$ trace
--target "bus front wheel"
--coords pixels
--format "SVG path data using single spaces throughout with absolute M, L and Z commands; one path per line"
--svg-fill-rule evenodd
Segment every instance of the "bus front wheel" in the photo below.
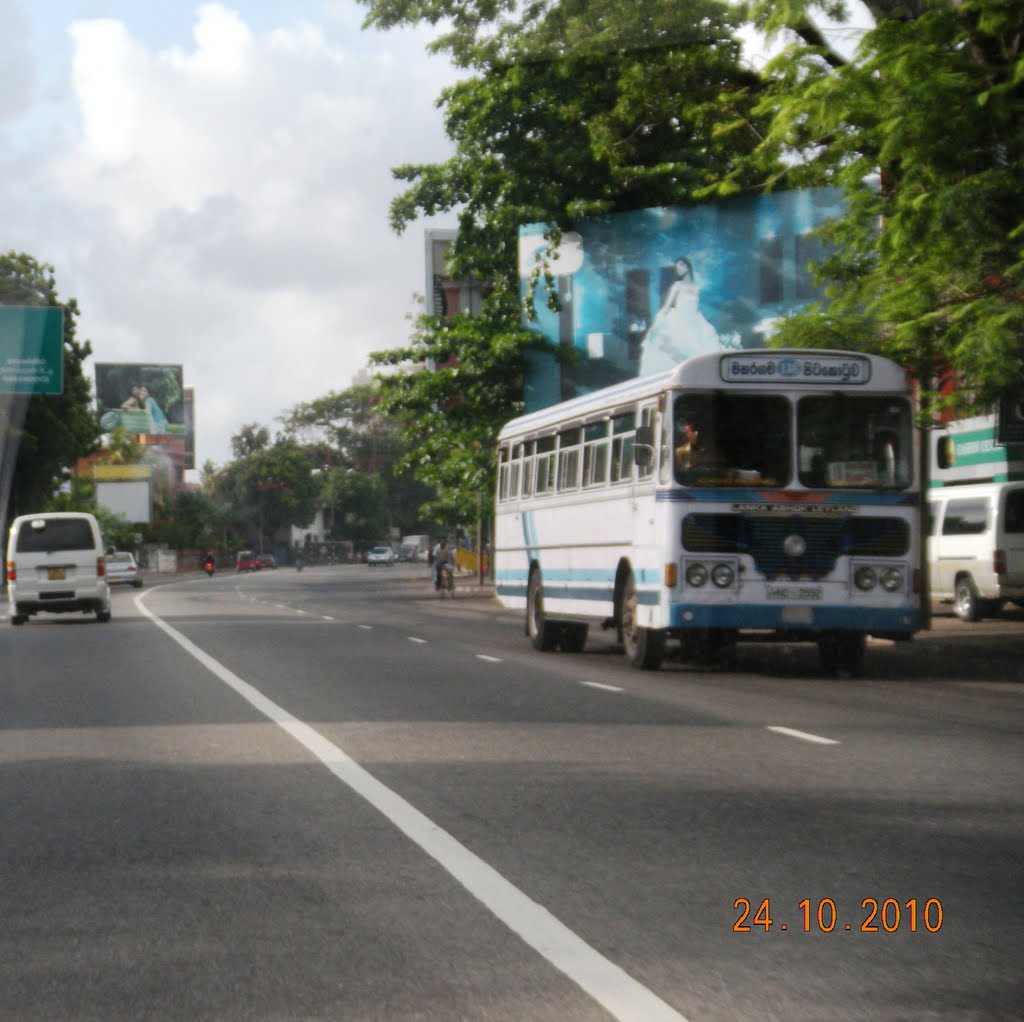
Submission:
M 544 611 L 543 589 L 540 571 L 535 568 L 531 573 L 528 586 L 526 630 L 534 648 L 539 651 L 551 651 L 555 647 L 558 631 L 555 625 L 547 620 Z
M 621 613 L 621 639 L 627 659 L 632 666 L 641 669 L 653 670 L 659 667 L 664 656 L 665 644 L 665 633 L 661 630 L 645 628 L 639 625 L 637 610 L 637 594 L 633 575 L 629 574 L 623 593 Z

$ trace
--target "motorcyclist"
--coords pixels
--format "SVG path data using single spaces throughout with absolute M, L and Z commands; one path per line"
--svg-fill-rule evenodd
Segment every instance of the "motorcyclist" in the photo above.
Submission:
M 204 556 L 203 561 L 203 569 L 210 575 L 214 574 L 215 567 L 215 559 L 212 553 L 208 551 Z
M 448 548 L 447 539 L 441 538 L 433 550 L 432 562 L 434 589 L 440 589 L 441 569 L 442 565 L 448 565 L 453 571 L 455 566 L 455 561 L 454 552 Z

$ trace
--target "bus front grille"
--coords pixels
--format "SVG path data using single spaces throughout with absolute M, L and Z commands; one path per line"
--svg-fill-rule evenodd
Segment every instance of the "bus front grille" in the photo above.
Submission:
M 682 525 L 682 543 L 686 551 L 696 553 L 746 553 L 753 557 L 757 570 L 768 579 L 785 578 L 823 578 L 833 571 L 837 558 L 843 556 L 901 557 L 909 551 L 910 535 L 908 522 L 894 518 L 810 515 L 764 516 L 745 514 L 692 513 L 685 516 Z

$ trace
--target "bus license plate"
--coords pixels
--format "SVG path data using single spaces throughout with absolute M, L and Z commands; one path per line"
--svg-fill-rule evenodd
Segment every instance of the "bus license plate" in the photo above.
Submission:
M 47 571 L 47 576 L 49 580 L 65 580 L 65 567 L 50 567 Z
M 820 601 L 823 597 L 823 590 L 822 586 L 804 585 L 767 585 L 767 596 L 768 600 L 791 601 Z

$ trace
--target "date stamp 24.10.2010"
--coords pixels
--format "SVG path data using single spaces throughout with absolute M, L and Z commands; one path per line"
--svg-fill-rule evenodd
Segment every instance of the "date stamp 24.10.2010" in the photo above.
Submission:
M 833 899 L 824 897 L 816 902 L 806 898 L 797 903 L 797 913 L 791 919 L 773 918 L 770 899 L 765 898 L 758 902 L 742 897 L 734 900 L 733 908 L 738 914 L 731 929 L 737 933 L 786 931 L 831 933 L 835 931 L 844 932 L 877 933 L 916 932 L 938 933 L 943 923 L 943 909 L 940 899 L 932 898 L 922 901 L 914 897 L 904 901 L 891 897 L 882 899 L 867 897 L 860 902 L 860 913 L 844 918 Z

